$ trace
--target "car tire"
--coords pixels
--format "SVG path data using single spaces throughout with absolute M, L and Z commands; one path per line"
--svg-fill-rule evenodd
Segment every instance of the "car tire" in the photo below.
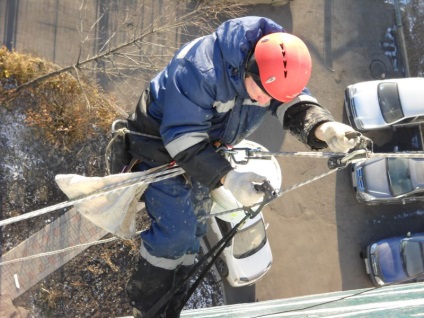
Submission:
M 370 67 L 370 72 L 373 78 L 380 80 L 385 79 L 387 76 L 387 67 L 385 63 L 382 60 L 378 59 L 373 59 L 370 64 L 369 69 Z

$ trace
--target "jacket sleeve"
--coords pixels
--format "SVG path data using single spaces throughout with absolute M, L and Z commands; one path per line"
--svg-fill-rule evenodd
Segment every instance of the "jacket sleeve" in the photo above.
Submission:
M 177 154 L 174 158 L 178 164 L 180 166 L 191 176 L 203 184 L 212 189 L 214 189 L 222 185 L 221 182 L 221 178 L 227 174 L 232 168 L 229 162 L 224 157 L 217 153 L 212 145 L 206 142 L 200 142 Z
M 315 98 L 307 94 L 302 94 L 297 97 L 288 103 L 274 103 L 271 107 L 274 116 L 276 116 L 282 124 L 284 129 L 288 130 L 302 142 L 315 150 L 326 148 L 327 144 L 323 141 L 319 140 L 315 137 L 315 130 L 321 123 L 334 121 L 334 119 L 330 112 L 319 104 Z

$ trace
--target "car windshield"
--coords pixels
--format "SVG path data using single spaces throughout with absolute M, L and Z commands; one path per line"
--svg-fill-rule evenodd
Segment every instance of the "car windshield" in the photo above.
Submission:
M 378 85 L 377 89 L 378 99 L 382 115 L 384 119 L 387 123 L 392 123 L 404 117 L 403 111 L 401 105 L 399 96 L 397 83 L 391 82 L 383 82 Z
M 263 223 L 262 219 L 251 226 L 247 228 L 242 229 L 238 231 L 234 238 L 234 242 L 233 253 L 234 257 L 238 259 L 247 257 L 255 253 L 259 250 L 265 245 L 266 241 L 266 232 L 264 223 Z
M 424 270 L 424 242 L 422 241 L 411 239 L 404 239 L 401 243 L 401 253 L 403 262 L 403 266 L 407 275 L 410 277 L 414 277 L 418 275 L 423 274 Z
M 413 189 L 412 182 L 410 177 L 409 162 L 407 158 L 386 158 L 387 162 L 387 171 L 390 189 L 392 196 L 395 197 L 411 192 Z

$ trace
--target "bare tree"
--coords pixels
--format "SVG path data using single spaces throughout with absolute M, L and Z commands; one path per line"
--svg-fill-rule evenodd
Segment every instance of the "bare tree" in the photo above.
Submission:
M 101 0 L 97 18 L 93 21 L 88 18 L 92 9 L 93 1 L 79 0 L 80 23 L 78 27 L 80 38 L 79 53 L 74 64 L 62 67 L 22 83 L 8 94 L 9 98 L 16 96 L 20 91 L 38 84 L 48 79 L 63 73 L 70 73 L 78 79 L 83 78 L 97 81 L 106 91 L 112 91 L 132 104 L 139 95 L 144 86 L 151 76 L 166 65 L 178 47 L 193 38 L 210 32 L 224 19 L 243 15 L 245 4 L 239 4 L 233 1 L 217 0 L 199 0 L 195 1 L 181 0 L 136 0 L 127 5 L 118 0 Z

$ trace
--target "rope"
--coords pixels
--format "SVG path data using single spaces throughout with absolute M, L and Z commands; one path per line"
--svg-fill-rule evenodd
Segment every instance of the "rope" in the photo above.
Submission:
M 158 136 L 151 135 L 149 134 L 132 131 L 126 128 L 119 128 L 121 129 L 113 130 L 112 129 L 112 134 L 116 134 L 116 136 L 125 136 L 125 134 L 130 134 L 142 136 L 155 139 L 162 140 L 162 138 Z
M 165 170 L 166 171 L 153 172 L 169 167 L 168 165 L 163 165 L 143 172 L 142 177 L 132 178 L 122 182 L 107 186 L 88 195 L 72 200 L 70 200 L 47 207 L 4 220 L 0 220 L 0 227 L 45 214 L 93 199 L 108 193 L 118 192 L 119 191 L 137 184 L 145 183 L 147 184 L 163 180 L 177 176 L 184 173 L 183 169 L 178 167 Z M 301 186 L 319 179 L 337 170 L 330 170 L 329 172 L 299 184 L 293 186 L 287 189 L 280 194 L 284 194 Z M 304 153 L 298 152 L 300 153 L 291 153 L 289 154 L 296 156 L 307 156 L 324 157 L 334 155 L 334 153 L 320 153 L 316 152 Z M 201 218 L 201 221 L 207 218 L 231 213 L 244 210 L 241 208 L 225 211 Z M 276 154 L 283 154 L 287 155 L 290 153 L 268 153 L 266 153 L 271 155 Z M 254 207 L 259 205 L 259 204 L 252 206 Z
M 114 237 L 106 239 L 85 243 L 84 243 L 68 247 L 58 250 L 47 252 L 32 255 L 7 261 L 1 262 L 0 261 L 0 266 L 16 263 L 20 262 L 34 259 L 46 256 L 49 256 L 66 252 L 79 248 L 80 248 L 93 245 L 102 244 L 114 241 L 115 241 L 121 238 L 118 237 Z
M 249 153 L 253 155 L 252 160 L 258 155 L 265 156 L 282 156 L 303 157 L 327 158 L 350 155 L 345 153 L 331 152 L 276 152 L 256 151 L 254 150 Z M 377 158 L 381 157 L 392 158 L 424 158 L 424 152 L 414 152 L 392 153 L 376 153 L 369 151 L 365 154 L 367 158 Z M 256 159 L 261 159 L 258 156 Z
M 168 165 L 165 165 L 145 171 L 142 178 L 134 178 L 115 184 L 107 186 L 98 191 L 74 200 L 64 202 L 48 207 L 44 208 L 15 217 L 0 221 L 0 227 L 44 214 L 95 198 L 108 193 L 116 192 L 125 188 L 130 187 L 136 184 L 156 182 L 182 174 L 184 171 L 180 168 L 174 168 L 152 174 L 152 172 L 168 167 Z M 259 159 L 258 155 L 261 156 L 284 156 L 303 157 L 330 158 L 335 156 L 346 155 L 342 153 L 326 152 L 266 152 L 258 150 L 254 150 L 250 153 L 253 154 L 253 159 Z M 368 152 L 366 157 L 419 158 L 424 158 L 424 154 L 415 152 L 405 153 L 374 153 Z M 301 183 L 296 184 L 279 193 L 280 196 L 300 187 L 306 185 L 333 173 L 339 169 L 334 169 Z M 200 222 L 208 218 L 232 213 L 242 211 L 242 207 L 225 211 L 200 218 Z M 116 133 L 114 138 L 130 133 L 141 135 L 146 135 L 139 133 L 130 131 L 126 128 L 122 128 L 114 131 Z M 259 203 L 252 206 L 252 208 L 259 206 Z
M 64 208 L 98 197 L 107 193 L 116 192 L 126 188 L 143 182 L 147 184 L 174 177 L 184 173 L 183 168 L 176 168 L 168 169 L 162 172 L 150 173 L 169 166 L 165 165 L 145 171 L 143 178 L 138 178 L 130 179 L 126 181 L 108 186 L 98 191 L 74 200 L 64 202 L 48 207 L 44 208 L 15 217 L 0 221 L 0 227 L 6 225 L 31 218 Z M 261 159 L 257 156 L 285 156 L 302 157 L 331 158 L 336 156 L 347 155 L 343 153 L 325 152 L 267 152 L 254 150 L 250 153 L 254 156 L 249 159 Z M 400 158 L 424 158 L 424 153 L 413 152 L 405 153 L 376 153 L 368 152 L 365 154 L 367 158 L 379 157 Z M 301 183 L 291 186 L 279 194 L 281 195 L 322 178 L 339 170 L 334 169 L 327 172 Z M 241 207 L 236 209 L 230 210 L 214 214 L 211 216 L 217 216 L 231 213 L 243 210 Z M 127 129 L 123 128 L 118 130 L 123 134 L 128 133 Z M 201 220 L 205 219 L 204 216 Z
M 300 187 L 308 184 L 320 179 L 337 171 L 339 170 L 337 169 L 332 169 L 334 170 L 329 170 L 329 171 L 310 179 L 300 183 L 291 186 L 282 191 L 279 192 L 277 197 L 279 197 L 291 191 Z M 220 212 L 211 214 L 206 216 L 199 218 L 199 221 L 203 221 L 209 218 L 210 217 L 216 217 L 236 212 L 240 212 L 244 210 L 243 207 L 238 207 L 240 208 L 237 208 Z M 254 209 L 260 205 L 262 203 L 257 203 L 250 207 Z
M 276 152 L 260 151 L 256 151 L 254 150 L 249 153 L 253 155 L 254 160 L 256 155 L 275 156 L 284 156 L 301 157 L 305 157 L 324 158 L 328 158 L 336 156 L 345 155 L 345 153 L 329 152 Z
M 79 244 L 61 249 L 42 253 L 27 256 L 10 260 L 6 261 L 0 262 L 0 267 L 6 265 L 20 262 L 34 259 L 46 256 L 50 256 L 70 251 L 76 249 L 93 245 L 103 244 L 119 240 L 122 240 L 122 238 L 115 236 L 110 238 L 84 243 Z M 144 231 L 138 231 L 133 235 L 135 236 L 139 234 Z
M 105 153 L 105 158 L 106 170 L 108 174 L 111 174 L 110 160 L 109 159 L 111 156 L 112 151 L 112 147 L 118 137 L 126 138 L 125 137 L 126 134 L 131 134 L 150 138 L 155 139 L 161 139 L 161 137 L 156 136 L 148 134 L 132 131 L 127 128 L 122 128 L 116 129 L 112 128 L 112 138 L 109 142 L 106 148 Z M 113 128 L 114 127 L 120 123 L 118 122 L 124 122 L 119 120 L 113 123 Z

